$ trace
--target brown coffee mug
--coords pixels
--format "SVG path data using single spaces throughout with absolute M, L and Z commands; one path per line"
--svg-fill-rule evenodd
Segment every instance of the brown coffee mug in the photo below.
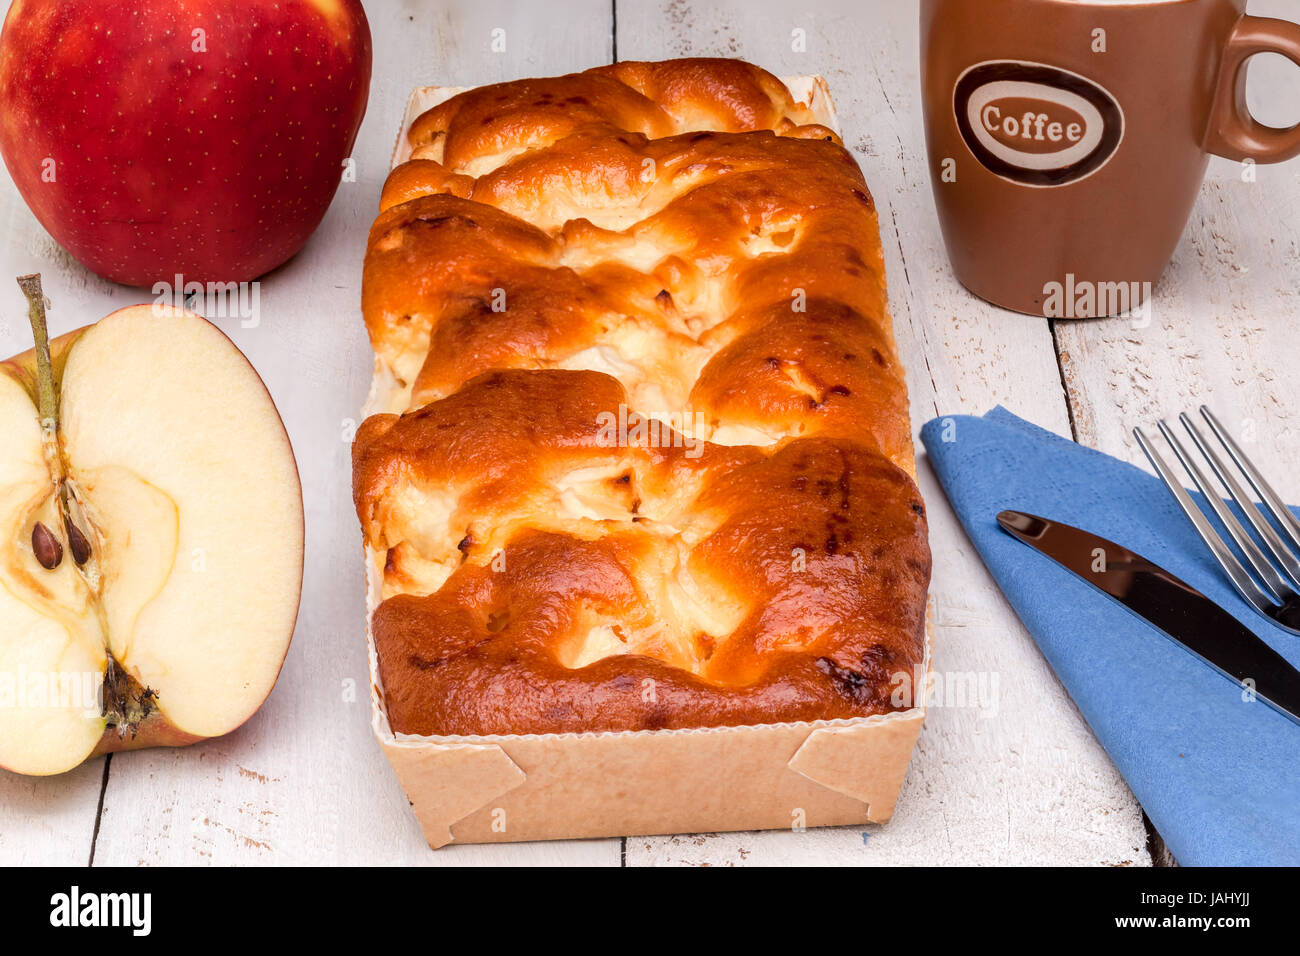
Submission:
M 1245 103 L 1246 64 L 1255 53 L 1279 52 L 1300 66 L 1300 24 L 1246 15 L 1244 0 L 922 0 L 920 17 L 923 102 L 933 190 L 948 254 L 957 278 L 976 295 L 996 304 L 1028 314 L 1081 318 L 1122 313 L 1140 307 L 1170 259 L 1193 206 L 1211 154 L 1265 164 L 1300 155 L 1300 125 L 1278 130 L 1255 121 Z

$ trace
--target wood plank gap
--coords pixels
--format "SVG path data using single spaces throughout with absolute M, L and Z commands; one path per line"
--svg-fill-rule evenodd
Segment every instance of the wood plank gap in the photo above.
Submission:
M 1065 405 L 1067 413 L 1072 439 L 1078 444 L 1079 437 L 1074 408 L 1074 399 L 1067 381 L 1062 356 L 1062 349 L 1057 331 L 1057 319 L 1047 319 L 1048 323 Z
M 907 323 L 918 340 L 925 341 L 924 331 L 917 329 L 913 314 L 912 303 L 915 293 L 913 288 L 901 230 L 898 223 L 897 209 L 892 195 L 888 195 L 886 201 L 889 207 L 892 227 L 902 269 L 905 292 L 902 300 L 907 313 Z M 890 114 L 896 118 L 898 114 L 888 94 L 887 85 L 881 75 L 874 56 L 870 54 L 870 64 L 883 100 Z M 925 363 L 927 376 L 931 384 L 932 398 L 931 405 L 936 416 L 942 415 L 938 400 L 938 387 L 927 350 L 922 348 L 922 357 Z M 907 150 L 901 134 L 895 129 L 895 140 L 898 149 L 899 173 L 906 188 L 912 188 L 907 173 Z
M 94 866 L 96 846 L 100 830 L 100 825 L 104 807 L 104 803 L 113 754 L 110 753 L 106 755 L 100 788 L 87 866 Z
M 1075 398 L 1070 389 L 1066 377 L 1062 355 L 1062 347 L 1057 329 L 1058 319 L 1048 319 L 1052 340 L 1065 401 L 1073 440 L 1078 444 L 1079 436 L 1075 418 L 1074 404 Z M 1142 820 L 1147 836 L 1146 846 L 1153 866 L 1160 867 L 1167 867 L 1179 865 L 1147 814 L 1143 810 Z
M 611 62 L 615 63 L 619 62 L 618 51 L 618 23 L 617 12 L 618 0 L 610 0 L 611 20 Z
M 1067 383 L 1062 356 L 1062 348 L 1057 330 L 1058 319 L 1048 319 L 1049 325 L 1068 416 L 1073 440 L 1078 444 L 1079 436 L 1075 419 L 1074 404 L 1075 399 Z M 1154 867 L 1175 867 L 1179 865 L 1147 814 L 1142 811 L 1142 822 L 1147 834 L 1147 850 Z
M 1148 832 L 1147 849 L 1154 867 L 1176 867 L 1180 866 L 1167 845 L 1147 814 L 1143 811 L 1143 822 Z

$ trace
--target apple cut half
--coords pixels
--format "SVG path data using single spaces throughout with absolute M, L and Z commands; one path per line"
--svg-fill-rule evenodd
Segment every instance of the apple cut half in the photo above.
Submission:
M 188 311 L 148 305 L 120 309 L 93 325 L 46 344 L 39 279 L 28 293 L 37 349 L 0 365 L 0 766 L 25 774 L 59 774 L 97 753 L 154 745 L 183 745 L 230 732 L 246 721 L 269 695 L 286 655 L 296 620 L 302 580 L 304 523 L 300 483 L 290 442 L 272 399 L 245 356 L 216 326 Z

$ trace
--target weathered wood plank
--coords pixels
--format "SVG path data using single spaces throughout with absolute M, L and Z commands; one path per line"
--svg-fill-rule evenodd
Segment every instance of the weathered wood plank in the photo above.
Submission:
M 430 854 L 368 729 L 357 538 L 348 498 L 346 424 L 360 406 L 369 378 L 369 355 L 357 313 L 362 247 L 405 97 L 414 84 L 474 84 L 523 75 L 563 72 L 607 61 L 612 53 L 608 2 L 573 3 L 564 11 L 497 0 L 429 5 L 412 1 L 370 5 L 378 55 L 370 110 L 357 147 L 358 181 L 344 185 L 320 232 L 298 259 L 263 282 L 261 326 L 223 325 L 264 374 L 296 442 L 308 511 L 309 560 L 300 627 L 279 687 L 262 712 L 233 737 L 186 750 L 119 755 L 112 760 L 95 861 L 137 863 L 377 862 L 442 863 L 618 862 L 619 841 L 453 848 Z M 930 504 L 938 622 L 936 670 L 997 678 L 996 708 L 934 707 L 892 824 L 866 830 L 833 830 L 629 839 L 627 863 L 1149 862 L 1137 807 L 980 564 L 925 468 L 921 484 Z M 990 308 L 962 292 L 948 271 L 930 200 L 918 101 L 915 11 L 912 4 L 817 1 L 794 10 L 775 2 L 618 0 L 618 55 L 625 59 L 697 54 L 746 56 L 781 74 L 824 73 L 831 84 L 848 142 L 863 165 L 879 206 L 899 346 L 910 373 L 914 423 L 938 413 L 981 412 L 996 402 L 1063 434 L 1071 429 L 1047 324 Z M 1238 166 L 1216 162 L 1183 243 L 1157 294 L 1151 326 L 1136 329 L 1124 321 L 1059 323 L 1055 334 L 1079 440 L 1136 461 L 1127 426 L 1206 401 L 1254 443 L 1249 446 L 1291 501 L 1300 499 L 1300 446 L 1291 398 L 1300 392 L 1293 331 L 1300 298 L 1300 177 L 1293 166 L 1258 168 L 1255 183 L 1242 181 Z M 80 863 L 88 859 L 104 765 L 100 759 L 64 777 L 38 781 L 0 773 L 0 862 Z M 4 178 L 0 183 L 0 261 L 10 272 L 44 271 L 56 334 L 147 296 L 96 280 L 56 249 Z M 1298 100 L 1295 74 L 1263 63 L 1251 81 L 1251 101 L 1279 123 L 1277 99 Z M 11 308 L 0 326 L 0 355 L 26 347 L 20 312 Z M 1300 17 L 1294 3 L 1253 3 L 1254 13 Z
M 1056 331 L 1080 441 L 1145 466 L 1145 459 L 1130 434 L 1133 425 L 1153 426 L 1156 420 L 1208 404 L 1241 441 L 1288 501 L 1300 498 L 1300 372 L 1296 317 L 1300 308 L 1300 179 L 1291 167 L 1257 167 L 1255 182 L 1242 181 L 1242 167 L 1217 160 L 1198 200 L 1188 228 L 1150 303 L 1149 325 L 1144 318 L 1059 322 Z
M 922 467 L 922 490 L 930 506 L 937 625 L 935 667 L 941 676 L 973 675 L 999 687 L 995 712 L 972 707 L 932 708 L 891 824 L 862 829 L 629 838 L 628 865 L 671 863 L 1148 863 L 1145 832 L 1134 800 L 984 569 L 928 469 Z M 909 377 L 915 426 L 937 414 L 982 413 L 997 402 L 1061 434 L 1069 434 L 1069 421 L 1047 323 L 994 309 L 963 292 L 948 270 L 931 199 L 919 105 L 916 10 L 914 4 L 825 2 L 800 5 L 746 2 L 695 4 L 618 0 L 618 51 L 621 59 L 695 55 L 741 55 L 781 75 L 821 73 L 827 77 L 847 142 L 861 163 L 879 208 L 896 334 Z
M 1064 374 L 1082 441 L 1142 465 L 1146 461 L 1130 436 L 1131 427 L 1208 403 L 1248 446 L 1248 451 L 1290 501 L 1300 500 L 1300 412 L 1294 400 L 1300 392 L 1300 348 L 1296 343 L 1300 295 L 1300 163 L 1252 167 L 1215 158 L 1175 257 L 1155 290 L 1149 322 L 1125 320 L 1062 322 L 1056 326 Z M 1300 69 L 1278 57 L 1256 57 L 1249 67 L 1248 102 L 1260 120 L 1279 125 L 1300 121 Z M 1251 14 L 1300 20 L 1300 4 L 1294 0 L 1258 0 L 1250 6 Z
M 1293 401 L 1300 392 L 1296 318 L 1300 310 L 1300 176 L 1296 164 L 1252 167 L 1215 158 L 1173 260 L 1156 288 L 1147 312 L 1132 319 L 1061 321 L 1055 327 L 1061 368 L 1079 441 L 1150 469 L 1130 430 L 1140 424 L 1153 434 L 1154 421 L 1208 404 L 1238 439 L 1288 502 L 1300 501 L 1300 414 Z M 1299 121 L 1300 71 L 1280 58 L 1258 57 L 1249 66 L 1248 102 L 1258 118 L 1275 126 Z M 1300 5 L 1293 0 L 1256 0 L 1251 14 L 1300 20 Z M 1161 864 L 1175 863 L 1157 836 L 1154 847 Z
M 0 356 L 7 357 L 33 347 L 24 304 L 12 277 L 33 272 L 42 272 L 44 289 L 52 305 L 47 314 L 51 337 L 73 330 L 114 309 L 137 300 L 131 292 L 94 277 L 62 251 L 30 213 L 5 170 L 0 177 Z M 46 778 L 29 778 L 0 770 L 0 863 L 7 865 L 81 865 L 89 860 L 104 770 L 105 758 L 98 758 L 68 774 Z
M 261 282 L 261 325 L 245 329 L 236 321 L 219 322 L 262 372 L 295 443 L 306 503 L 308 560 L 298 630 L 278 686 L 261 712 L 235 735 L 183 750 L 119 754 L 112 760 L 94 859 L 99 864 L 391 863 L 396 864 L 618 864 L 619 840 L 428 850 L 402 793 L 370 732 L 360 539 L 350 500 L 349 421 L 356 418 L 369 385 L 371 357 L 359 313 L 361 266 L 365 239 L 410 88 L 429 83 L 482 83 L 521 75 L 565 72 L 611 59 L 611 11 L 606 0 L 579 0 L 563 18 L 540 6 L 477 0 L 457 4 L 368 3 L 376 53 L 370 107 L 356 146 L 357 181 L 343 184 L 320 230 L 299 257 Z M 51 783 L 0 776 L 0 861 L 86 862 L 103 766 L 98 760 L 78 773 Z M 60 255 L 19 202 L 5 178 L 0 221 L 8 224 L 0 251 L 1 274 L 58 264 L 52 317 L 60 332 L 148 295 L 103 284 Z M 492 50 L 493 30 L 504 30 L 504 50 Z

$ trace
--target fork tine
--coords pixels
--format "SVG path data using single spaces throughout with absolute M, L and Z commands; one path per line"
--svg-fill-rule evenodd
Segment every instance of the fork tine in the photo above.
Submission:
M 1279 524 L 1295 549 L 1300 553 L 1300 522 L 1288 508 L 1232 437 L 1221 425 L 1207 406 L 1202 405 L 1199 410 L 1214 433 L 1227 450 L 1231 458 L 1242 472 L 1275 521 Z
M 1166 487 L 1243 598 L 1261 612 L 1275 603 L 1260 587 L 1240 563 L 1184 489 L 1170 467 L 1150 443 L 1140 427 L 1135 427 L 1132 434 Z
M 1224 504 L 1219 494 L 1201 468 L 1164 421 L 1157 422 L 1160 431 L 1172 447 L 1177 457 L 1212 510 L 1246 558 L 1247 562 L 1267 591 L 1280 604 L 1283 595 L 1291 592 L 1267 558 Z
M 1290 551 L 1272 526 L 1265 518 L 1252 498 L 1248 495 L 1217 453 L 1205 440 L 1187 413 L 1180 413 L 1180 420 L 1216 475 L 1229 492 L 1253 528 L 1264 542 L 1292 588 L 1300 588 L 1300 557 Z

